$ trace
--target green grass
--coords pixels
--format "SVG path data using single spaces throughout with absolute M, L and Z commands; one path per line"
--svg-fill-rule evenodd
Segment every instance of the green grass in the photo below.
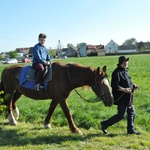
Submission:
M 128 136 L 126 133 L 126 118 L 108 129 L 108 135 L 103 135 L 101 131 L 99 122 L 108 118 L 116 113 L 116 106 L 114 105 L 111 107 L 104 107 L 103 102 L 91 103 L 87 102 L 83 100 L 73 91 L 67 101 L 74 119 L 75 124 L 80 128 L 84 135 L 83 136 L 71 133 L 68 126 L 67 121 L 59 105 L 58 107 L 57 107 L 52 117 L 51 123 L 53 130 L 47 130 L 43 128 L 43 122 L 47 112 L 51 100 L 43 101 L 38 101 L 32 100 L 24 96 L 23 95 L 17 103 L 20 111 L 20 115 L 19 122 L 17 126 L 10 126 L 4 116 L 0 115 L 0 149 L 18 150 L 27 149 L 40 149 L 38 150 L 52 149 L 56 150 L 57 149 L 92 149 L 96 150 L 103 149 L 110 150 L 139 149 L 139 150 L 143 149 L 147 150 L 150 149 L 150 141 L 149 143 L 150 135 L 149 136 L 150 128 L 150 64 L 149 60 L 150 58 L 150 54 L 145 55 L 129 55 L 129 72 L 132 78 L 133 82 L 137 83 L 140 86 L 141 90 L 135 92 L 135 105 L 136 111 L 135 126 L 138 131 L 142 132 L 142 135 L 139 136 L 133 135 Z M 115 67 L 118 62 L 118 56 L 102 56 L 100 57 L 73 58 L 69 58 L 64 60 L 58 60 L 65 62 L 75 62 L 95 67 L 95 68 L 99 66 L 102 68 L 106 64 L 108 76 L 111 81 L 111 74 Z M 91 90 L 78 88 L 78 92 L 84 97 L 92 101 L 97 97 L 94 94 Z M 9 65 L 0 65 L 0 73 L 4 67 Z

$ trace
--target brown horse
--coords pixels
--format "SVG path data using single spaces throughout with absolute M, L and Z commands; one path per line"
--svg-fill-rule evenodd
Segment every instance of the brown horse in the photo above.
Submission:
M 111 106 L 113 103 L 113 98 L 107 78 L 106 71 L 106 67 L 105 65 L 101 71 L 99 67 L 96 69 L 92 68 L 94 67 L 79 65 L 81 64 L 69 63 L 62 63 L 56 62 L 52 64 L 52 80 L 48 82 L 48 86 L 46 91 L 44 90 L 37 91 L 26 88 L 19 86 L 19 82 L 16 78 L 15 76 L 20 70 L 23 66 L 21 65 L 14 65 L 4 69 L 1 76 L 1 83 L 0 90 L 3 90 L 6 96 L 6 94 L 10 95 L 6 102 L 6 104 L 8 107 L 8 114 L 9 123 L 15 125 L 17 124 L 17 122 L 19 115 L 19 111 L 16 105 L 16 102 L 20 97 L 23 94 L 28 97 L 34 99 L 38 100 L 39 99 L 43 100 L 46 99 L 52 99 L 48 112 L 48 113 L 45 119 L 44 124 L 45 128 L 51 128 L 50 124 L 50 120 L 53 113 L 57 105 L 60 104 L 61 107 L 68 121 L 69 126 L 71 131 L 75 133 L 81 133 L 81 132 L 76 126 L 74 123 L 73 119 L 68 107 L 66 100 L 70 93 L 74 88 L 80 87 L 85 85 L 90 86 L 97 96 L 101 98 L 105 106 Z

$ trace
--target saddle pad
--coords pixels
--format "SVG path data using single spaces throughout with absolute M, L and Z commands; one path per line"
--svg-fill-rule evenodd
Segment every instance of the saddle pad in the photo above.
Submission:
M 35 71 L 37 71 L 30 66 L 26 66 L 24 67 L 17 73 L 15 77 L 19 80 L 19 85 L 30 89 L 34 89 L 35 85 L 35 80 L 36 82 L 35 75 Z M 52 78 L 52 69 L 53 68 L 49 67 L 48 72 L 44 78 L 43 82 L 45 90 L 47 89 L 48 80 L 49 82 Z

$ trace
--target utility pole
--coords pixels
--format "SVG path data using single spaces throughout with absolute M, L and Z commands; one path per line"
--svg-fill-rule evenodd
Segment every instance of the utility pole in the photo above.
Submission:
M 58 40 L 57 51 L 57 56 L 60 57 L 61 55 L 61 44 L 60 40 Z

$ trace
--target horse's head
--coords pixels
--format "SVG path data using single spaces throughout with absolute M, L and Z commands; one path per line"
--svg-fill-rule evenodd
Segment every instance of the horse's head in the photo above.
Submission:
M 113 104 L 114 100 L 111 90 L 108 80 L 106 72 L 106 67 L 105 65 L 101 71 L 99 67 L 97 68 L 94 80 L 92 87 L 92 89 L 98 97 L 99 98 L 102 100 L 106 107 L 107 106 L 111 106 Z

